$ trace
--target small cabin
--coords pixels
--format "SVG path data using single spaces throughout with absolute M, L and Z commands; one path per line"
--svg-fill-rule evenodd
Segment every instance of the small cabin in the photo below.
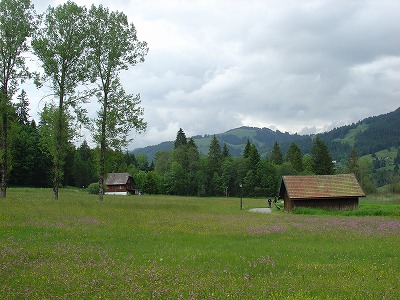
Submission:
M 284 210 L 290 212 L 296 208 L 301 207 L 316 208 L 338 210 L 347 210 L 358 209 L 359 201 L 359 197 L 365 197 L 365 194 L 359 184 L 354 174 L 341 174 L 337 175 L 324 175 L 302 176 L 283 176 L 280 187 L 279 194 L 280 198 L 284 198 Z
M 106 190 L 105 194 L 120 195 L 137 194 L 141 194 L 141 190 L 135 189 L 133 176 L 132 176 L 128 173 L 109 173 L 108 175 L 107 173 L 106 186 Z

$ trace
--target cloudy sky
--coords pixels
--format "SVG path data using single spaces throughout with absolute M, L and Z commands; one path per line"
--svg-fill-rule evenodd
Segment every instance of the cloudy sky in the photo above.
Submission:
M 300 1 L 278 0 L 150 0 L 146 1 L 122 0 L 107 1 L 75 0 L 80 5 L 102 4 L 113 10 L 123 11 L 137 28 L 138 38 L 148 43 L 149 51 L 145 62 L 134 67 L 121 75 L 126 91 L 133 94 L 140 93 L 148 127 L 145 133 L 136 136 L 129 149 L 152 145 L 168 140 L 174 140 L 178 129 L 182 128 L 188 137 L 193 135 L 221 133 L 243 125 L 269 128 L 292 133 L 313 133 L 356 122 L 364 118 L 392 111 L 400 106 L 400 0 L 379 0 L 375 1 L 323 0 Z M 42 107 L 43 101 L 39 101 L 39 93 L 32 89 L 28 94 L 31 104 L 31 115 L 37 119 L 36 112 Z M 42 12 L 50 5 L 55 6 L 67 1 L 32 0 L 38 12 Z

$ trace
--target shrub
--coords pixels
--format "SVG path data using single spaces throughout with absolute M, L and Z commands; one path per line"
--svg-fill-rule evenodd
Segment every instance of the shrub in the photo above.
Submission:
M 99 185 L 96 181 L 95 183 L 91 183 L 88 187 L 87 189 L 88 189 L 89 194 L 98 194 L 99 192 Z

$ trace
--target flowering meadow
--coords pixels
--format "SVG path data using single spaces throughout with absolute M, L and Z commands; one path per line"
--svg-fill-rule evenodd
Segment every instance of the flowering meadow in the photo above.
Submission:
M 291 214 L 273 209 L 272 213 L 250 213 L 249 208 L 267 207 L 267 199 L 243 199 L 243 210 L 238 198 L 209 198 L 158 196 L 105 196 L 104 201 L 99 202 L 96 195 L 90 195 L 81 190 L 61 189 L 59 201 L 51 200 L 51 190 L 9 188 L 7 199 L 0 199 L 0 299 L 400 299 L 400 195 L 389 198 L 369 198 L 361 200 L 359 215 L 307 213 L 303 214 Z M 382 214 L 367 213 L 382 210 Z

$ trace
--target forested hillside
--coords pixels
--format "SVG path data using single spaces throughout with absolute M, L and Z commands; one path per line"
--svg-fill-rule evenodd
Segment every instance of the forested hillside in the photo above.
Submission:
M 353 124 L 335 128 L 333 130 L 319 134 L 320 138 L 326 143 L 333 159 L 339 161 L 347 156 L 353 146 L 356 149 L 360 156 L 374 153 L 392 147 L 396 147 L 400 145 L 400 107 L 392 112 L 378 116 L 370 117 Z M 215 134 L 221 145 L 226 144 L 232 157 L 241 157 L 248 138 L 257 148 L 261 155 L 267 155 L 271 153 L 274 143 L 279 142 L 282 152 L 286 153 L 290 145 L 295 142 L 304 154 L 310 153 L 312 143 L 315 135 L 306 135 L 290 134 L 287 132 L 274 131 L 268 128 L 244 127 L 240 127 L 223 133 Z M 134 154 L 142 153 L 147 155 L 150 161 L 154 158 L 155 153 L 159 151 L 173 150 L 173 142 L 171 141 L 155 145 L 133 150 Z M 203 136 L 196 136 L 192 137 L 198 147 L 200 154 L 206 156 L 213 135 L 207 134 Z
M 372 154 L 379 151 L 393 147 L 400 146 L 400 107 L 398 109 L 392 112 L 378 116 L 370 117 L 353 124 L 334 129 L 328 132 L 321 134 L 321 138 L 329 144 L 328 146 L 331 152 L 335 152 L 335 145 L 338 143 L 355 148 L 361 156 L 362 155 Z

